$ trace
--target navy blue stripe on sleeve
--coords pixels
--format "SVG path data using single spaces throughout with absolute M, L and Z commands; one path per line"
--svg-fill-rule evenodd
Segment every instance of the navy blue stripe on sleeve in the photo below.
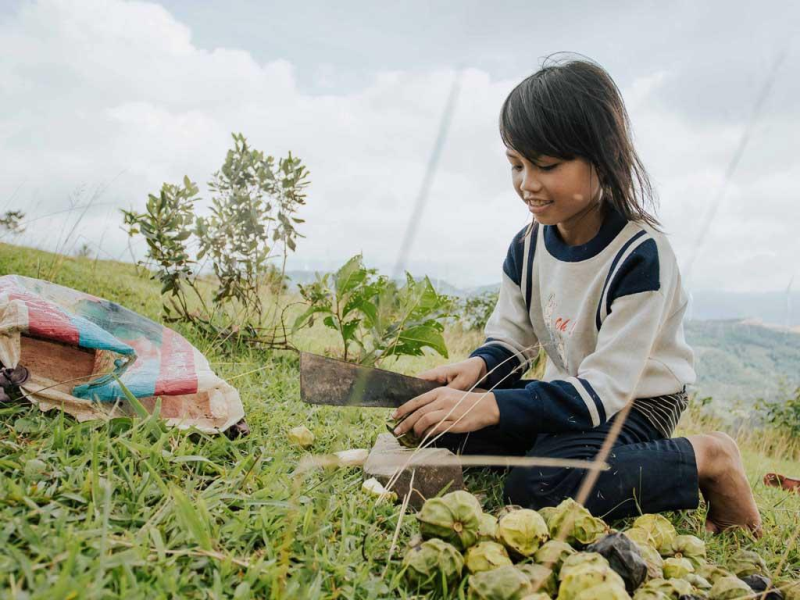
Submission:
M 527 226 L 515 235 L 508 249 L 507 255 L 503 265 L 503 271 L 517 286 L 521 285 L 524 251 L 524 238 L 528 228 Z
M 539 433 L 556 433 L 572 431 L 588 431 L 594 427 L 591 416 L 585 402 L 573 385 L 565 381 L 558 380 L 553 382 L 533 381 L 522 389 L 501 389 L 494 392 L 500 415 L 498 427 L 503 431 L 521 433 L 529 432 L 532 436 Z
M 534 223 L 530 243 L 527 263 L 525 267 L 527 271 L 526 278 L 526 288 L 524 297 L 526 301 L 526 305 L 529 312 L 531 308 L 531 304 L 533 265 L 534 258 L 539 228 L 538 223 Z
M 490 389 L 512 387 L 522 376 L 521 362 L 514 352 L 498 344 L 492 344 L 493 338 L 487 338 L 483 345 L 471 353 L 469 357 L 481 357 L 486 364 L 488 376 L 477 386 Z
M 606 415 L 605 408 L 600 398 L 591 385 L 586 379 L 581 378 L 577 378 L 594 402 L 596 406 L 598 413 L 600 424 L 605 423 L 606 419 Z
M 611 264 L 604 283 L 603 290 L 601 294 L 596 313 L 596 325 L 598 332 L 601 326 L 601 321 L 600 317 L 601 311 L 602 301 L 609 283 L 609 281 L 615 270 L 617 264 L 629 247 L 637 240 L 644 235 L 646 235 L 646 232 L 642 230 L 628 240 L 618 252 Z
M 648 291 L 656 291 L 660 289 L 660 266 L 657 246 L 653 238 L 645 241 L 632 251 L 622 264 L 608 288 L 606 313 L 610 313 L 613 301 L 618 298 Z

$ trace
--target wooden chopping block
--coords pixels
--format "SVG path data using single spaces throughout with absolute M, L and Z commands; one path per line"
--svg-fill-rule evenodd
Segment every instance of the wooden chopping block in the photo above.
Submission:
M 447 492 L 464 489 L 462 467 L 452 452 L 443 448 L 427 448 L 420 450 L 403 447 L 389 432 L 379 435 L 364 465 L 364 479 L 375 478 L 385 487 L 398 470 L 403 470 L 390 490 L 395 492 L 401 500 L 408 494 L 413 474 L 413 490 L 408 504 L 419 510 L 426 499 L 434 497 L 443 491 Z M 438 465 L 413 464 L 403 469 L 405 462 L 416 452 L 415 460 L 423 461 L 427 458 L 436 458 Z M 447 459 L 452 458 L 452 463 Z

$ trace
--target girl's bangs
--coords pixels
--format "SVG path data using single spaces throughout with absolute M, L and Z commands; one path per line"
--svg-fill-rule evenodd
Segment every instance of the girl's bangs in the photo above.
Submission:
M 570 131 L 563 126 L 570 121 L 563 113 L 563 109 L 546 106 L 537 95 L 532 93 L 532 89 L 521 90 L 523 83 L 513 90 L 504 103 L 500 114 L 500 130 L 501 138 L 506 146 L 514 150 L 531 162 L 544 155 L 568 160 L 576 157 L 575 145 L 569 143 Z

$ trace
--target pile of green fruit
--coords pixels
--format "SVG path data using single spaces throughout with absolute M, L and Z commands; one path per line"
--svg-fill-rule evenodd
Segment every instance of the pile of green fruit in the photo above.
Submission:
M 408 550 L 403 563 L 407 585 L 416 591 L 429 592 L 458 589 L 466 577 L 467 597 L 471 600 L 656 600 L 765 598 L 771 600 L 800 600 L 800 582 L 785 582 L 773 587 L 764 559 L 752 552 L 744 551 L 737 555 L 727 570 L 707 562 L 705 543 L 695 536 L 678 534 L 667 519 L 659 515 L 644 515 L 635 520 L 631 529 L 617 533 L 570 498 L 558 506 L 537 511 L 511 506 L 503 508 L 497 517 L 484 512 L 478 500 L 467 491 L 457 491 L 425 502 L 417 517 L 420 533 Z

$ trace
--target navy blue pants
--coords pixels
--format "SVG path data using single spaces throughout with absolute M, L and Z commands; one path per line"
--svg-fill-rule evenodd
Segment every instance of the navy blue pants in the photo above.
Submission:
M 672 510 L 696 509 L 699 502 L 698 474 L 693 447 L 685 438 L 666 439 L 639 412 L 630 411 L 607 461 L 611 469 L 601 472 L 585 504 L 593 515 L 611 519 Z M 445 434 L 436 444 L 462 454 L 493 454 L 593 460 L 599 451 L 613 423 L 613 419 L 593 430 L 556 434 L 539 434 L 532 440 L 530 435 L 515 437 L 492 427 L 466 434 Z M 535 509 L 556 505 L 566 498 L 576 496 L 587 471 L 583 469 L 547 467 L 514 467 L 506 476 L 504 492 L 507 502 Z

